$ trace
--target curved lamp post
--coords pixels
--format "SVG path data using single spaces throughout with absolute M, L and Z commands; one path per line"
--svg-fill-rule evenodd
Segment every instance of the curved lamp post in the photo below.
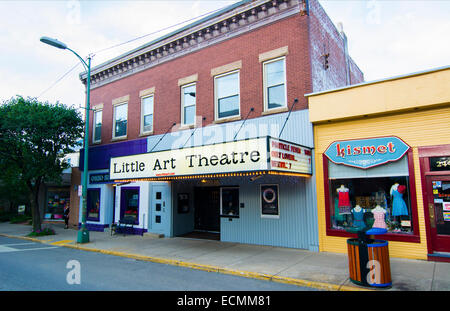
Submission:
M 88 56 L 88 63 L 84 60 L 74 51 L 72 49 L 68 48 L 66 44 L 55 39 L 44 36 L 40 38 L 40 41 L 47 44 L 60 49 L 66 49 L 70 51 L 76 55 L 79 59 L 83 65 L 87 73 L 86 96 L 86 104 L 85 125 L 84 148 L 84 168 L 82 184 L 82 212 L 81 227 L 78 232 L 77 241 L 79 243 L 89 243 L 89 232 L 86 227 L 87 205 L 87 195 L 88 173 L 88 155 L 89 133 L 89 122 L 90 100 L 90 78 L 91 56 Z

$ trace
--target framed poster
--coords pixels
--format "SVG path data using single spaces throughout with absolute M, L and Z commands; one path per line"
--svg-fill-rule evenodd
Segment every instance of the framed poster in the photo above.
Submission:
M 260 188 L 261 213 L 261 217 L 266 218 L 279 218 L 279 198 L 278 185 L 274 184 L 269 185 L 261 185 Z
M 189 202 L 189 194 L 187 193 L 178 193 L 178 213 L 181 214 L 185 213 L 189 213 L 190 209 Z

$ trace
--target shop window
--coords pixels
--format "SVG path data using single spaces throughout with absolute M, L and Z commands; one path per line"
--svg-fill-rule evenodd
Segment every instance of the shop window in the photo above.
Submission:
M 147 133 L 151 133 L 153 131 L 154 101 L 154 97 L 152 94 L 151 96 L 143 97 L 141 100 L 141 132 L 143 134 Z
M 328 162 L 329 210 L 330 223 L 331 229 L 344 230 L 351 228 L 375 227 L 388 229 L 388 233 L 407 234 L 414 234 L 414 221 L 412 214 L 410 180 L 407 154 L 400 160 L 368 169 L 362 169 Z
M 65 207 L 70 205 L 70 194 L 69 190 L 57 189 L 49 189 L 47 195 L 47 202 L 46 209 L 44 215 L 44 219 L 48 219 L 61 220 L 63 219 L 63 213 Z
M 231 117 L 235 117 L 240 115 L 240 98 L 239 75 L 239 71 L 232 72 L 216 76 L 214 80 L 215 84 L 215 91 L 216 119 L 222 119 Z
M 221 216 L 232 217 L 239 217 L 239 188 L 237 187 L 222 187 L 220 190 L 220 203 L 221 201 L 220 208 L 220 212 Z
M 121 219 L 133 220 L 134 224 L 139 224 L 139 188 L 121 188 Z
M 94 221 L 99 221 L 100 217 L 100 189 L 88 189 L 87 192 L 87 220 Z
M 127 114 L 128 106 L 127 102 L 122 104 L 116 105 L 114 107 L 114 117 L 113 134 L 113 138 L 117 138 L 126 137 L 127 133 Z
M 272 109 L 278 108 L 282 108 L 287 106 L 286 94 L 286 82 L 285 61 L 285 57 L 284 57 L 268 61 L 263 63 L 264 81 L 264 107 L 266 111 Z
M 181 99 L 182 111 L 181 109 L 182 123 L 184 125 L 191 125 L 195 123 L 196 105 L 196 84 L 195 83 L 187 85 L 181 87 Z
M 94 111 L 94 115 L 93 122 L 94 120 L 94 125 L 93 132 L 94 130 L 93 137 L 93 142 L 96 143 L 100 142 L 101 141 L 101 137 L 102 119 L 102 110 L 98 110 Z

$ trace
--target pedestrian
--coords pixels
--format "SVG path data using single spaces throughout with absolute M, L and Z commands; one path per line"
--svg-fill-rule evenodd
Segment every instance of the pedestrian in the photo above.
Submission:
M 70 210 L 70 206 L 67 204 L 65 207 L 64 211 L 63 216 L 65 223 L 65 229 L 68 229 L 69 216 Z

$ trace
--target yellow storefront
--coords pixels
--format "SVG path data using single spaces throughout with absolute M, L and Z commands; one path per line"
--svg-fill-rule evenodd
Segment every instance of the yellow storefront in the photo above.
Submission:
M 320 251 L 346 253 L 348 237 L 355 237 L 348 228 L 369 226 L 385 228 L 389 232 L 379 237 L 389 241 L 389 252 L 391 257 L 450 261 L 450 66 L 414 74 L 361 84 L 320 93 L 306 94 L 309 100 L 310 120 L 314 124 L 315 157 Z

